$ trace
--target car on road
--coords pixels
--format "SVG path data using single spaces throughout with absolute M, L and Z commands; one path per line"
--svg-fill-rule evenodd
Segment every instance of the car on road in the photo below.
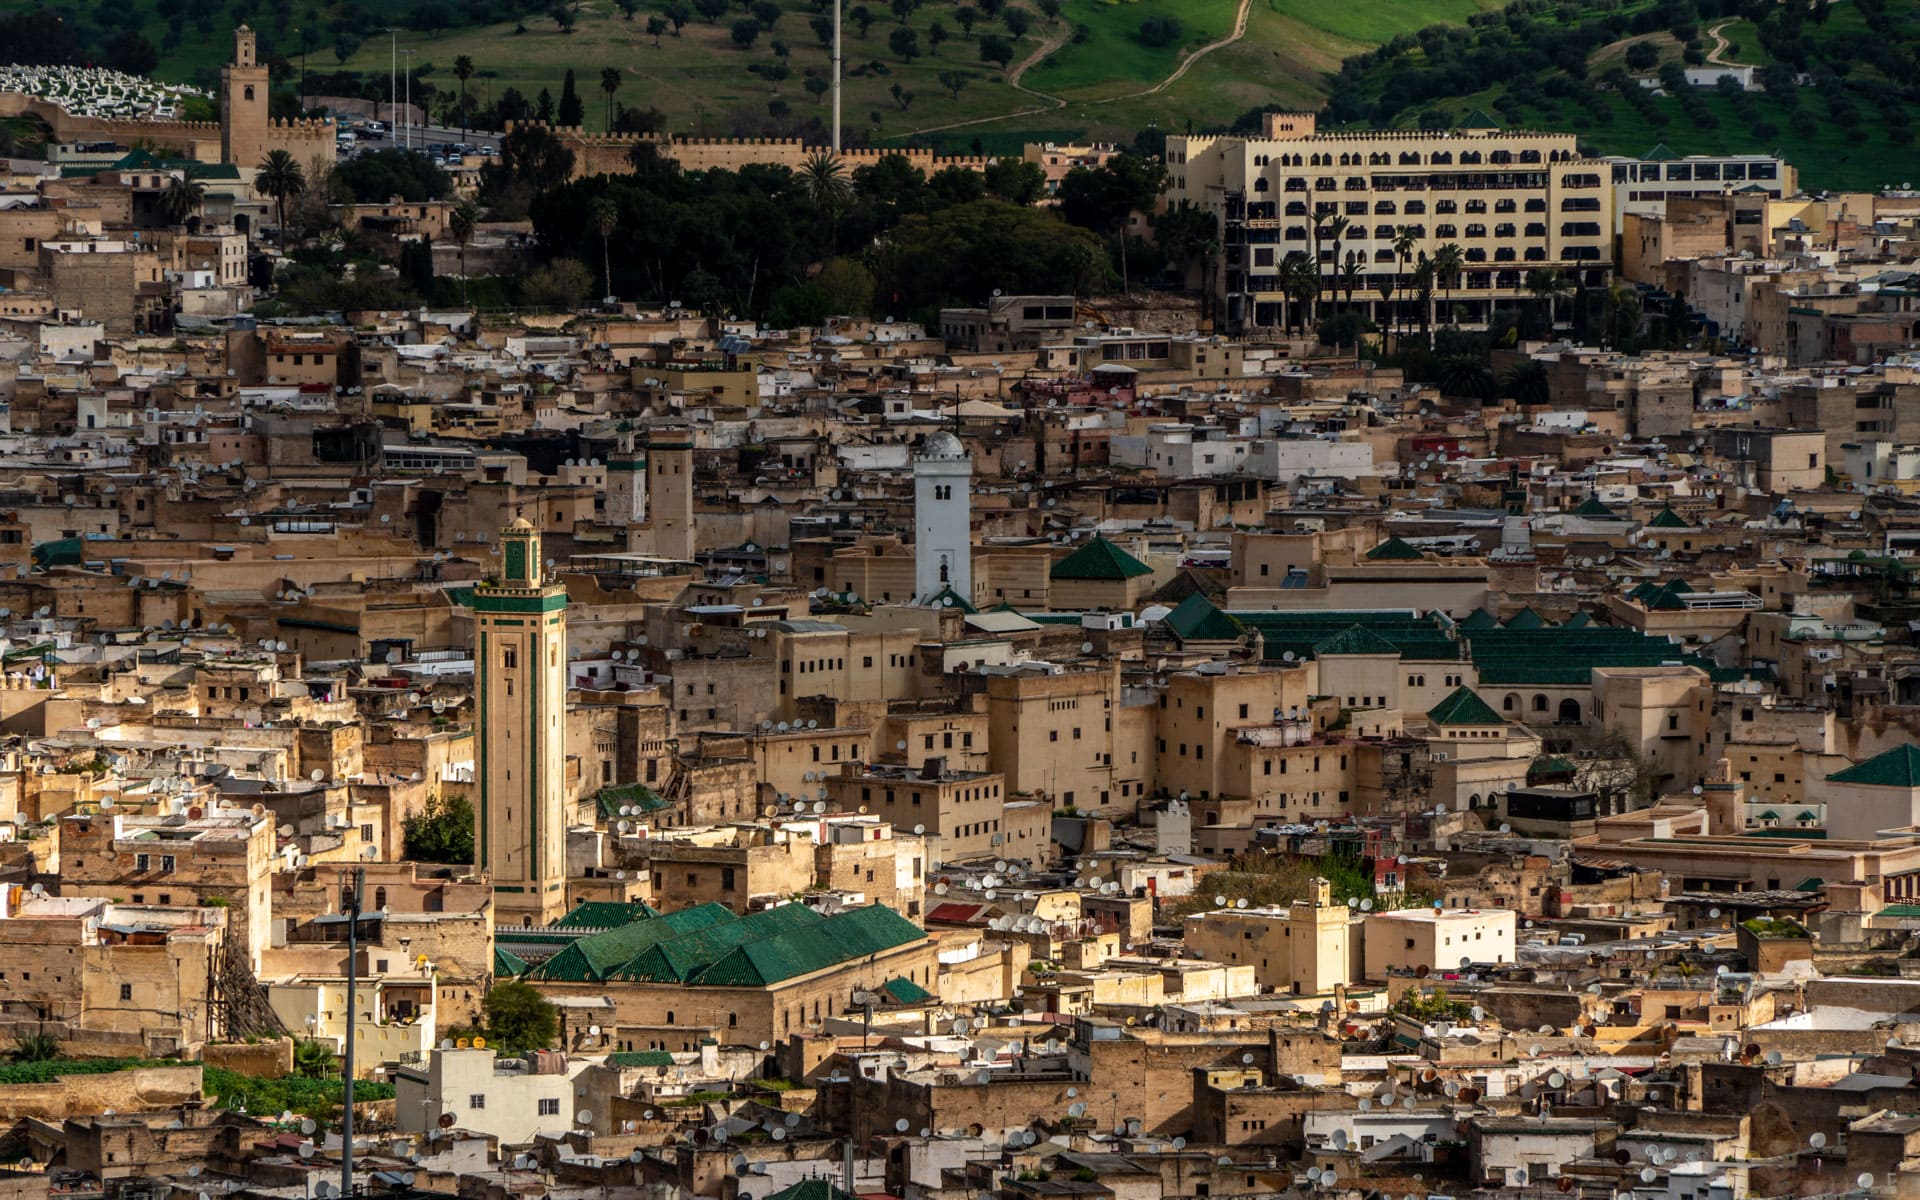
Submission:
M 385 138 L 390 130 L 386 122 L 376 121 L 366 121 L 363 136 L 376 140 Z

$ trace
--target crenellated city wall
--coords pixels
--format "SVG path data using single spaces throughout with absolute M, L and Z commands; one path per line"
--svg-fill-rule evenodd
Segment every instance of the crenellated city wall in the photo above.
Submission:
M 661 158 L 673 161 L 684 171 L 716 169 L 735 170 L 748 165 L 779 165 L 798 170 L 811 155 L 826 151 L 827 147 L 796 138 L 726 138 L 680 137 L 669 134 L 593 133 L 577 126 L 555 126 L 551 130 L 574 153 L 574 178 L 632 172 L 631 153 L 636 144 L 652 144 Z M 924 147 L 846 149 L 838 154 L 849 170 L 871 164 L 888 155 L 900 154 L 928 175 L 951 166 L 982 172 L 994 159 L 986 156 L 944 156 Z

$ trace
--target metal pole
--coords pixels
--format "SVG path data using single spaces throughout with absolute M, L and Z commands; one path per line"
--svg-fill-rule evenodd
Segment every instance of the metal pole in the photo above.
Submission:
M 405 77 L 405 117 L 407 124 L 406 149 L 413 149 L 413 115 L 411 105 L 411 59 L 413 51 L 409 49 L 408 54 L 408 70 Z
M 397 38 L 394 30 L 390 29 L 390 100 L 387 114 L 389 127 L 393 126 L 393 119 L 397 112 L 398 91 L 397 74 Z M 390 127 L 389 132 L 394 132 Z
M 364 880 L 364 867 L 355 867 L 342 904 L 348 923 L 346 1007 L 346 1030 L 344 1044 L 341 1191 L 342 1200 L 348 1200 L 353 1194 L 353 1128 L 355 1033 L 357 970 L 357 931 Z
M 831 150 L 837 156 L 842 150 L 842 86 L 841 82 L 843 53 L 842 40 L 842 11 L 844 0 L 833 0 L 832 107 Z

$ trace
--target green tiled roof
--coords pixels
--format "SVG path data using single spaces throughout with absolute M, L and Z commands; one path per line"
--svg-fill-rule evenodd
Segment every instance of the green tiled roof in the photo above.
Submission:
M 1260 633 L 1263 639 L 1263 656 L 1266 661 L 1282 661 L 1290 652 L 1295 659 L 1312 658 L 1317 648 L 1358 625 L 1392 645 L 1404 660 L 1435 661 L 1459 661 L 1460 645 L 1449 634 L 1451 623 L 1433 613 L 1421 614 L 1405 611 L 1337 610 L 1237 610 L 1230 614 L 1245 627 Z
M 876 904 L 835 915 L 810 928 L 797 929 L 737 947 L 688 982 L 696 985 L 759 987 L 818 971 L 845 961 L 882 952 L 926 937 L 924 932 L 891 910 Z
M 1237 640 L 1245 635 L 1247 629 L 1241 623 L 1218 608 L 1201 593 L 1193 592 L 1164 618 L 1165 625 L 1182 641 L 1226 641 Z
M 535 978 L 550 981 L 585 982 L 605 980 L 611 972 L 631 961 L 651 946 L 735 918 L 723 905 L 710 903 L 643 920 L 578 939 L 531 972 Z
M 1529 606 L 1523 608 L 1503 623 L 1506 629 L 1525 631 L 1537 630 L 1547 626 L 1545 619 Z
M 842 1190 L 824 1178 L 810 1178 L 768 1196 L 766 1200 L 857 1200 L 857 1198 Z
M 1821 890 L 1825 885 L 1825 881 L 1817 877 L 1808 877 L 1795 886 L 1793 890 L 1811 892 Z
M 1476 129 L 1500 129 L 1500 123 L 1482 109 L 1475 108 L 1465 117 L 1458 128 L 1471 130 Z
M 1365 557 L 1372 561 L 1416 561 L 1425 559 L 1423 554 L 1398 536 L 1393 536 L 1368 551 Z
M 880 990 L 896 1003 L 907 1005 L 924 1003 L 933 999 L 933 995 L 924 988 L 910 980 L 903 977 L 895 977 L 883 985 Z
M 1428 719 L 1438 725 L 1471 726 L 1502 725 L 1504 719 L 1467 686 L 1460 686 L 1427 713 Z
M 1536 630 L 1495 629 L 1476 632 L 1467 636 L 1471 659 L 1479 672 L 1481 685 L 1553 685 L 1576 686 L 1587 683 L 1594 667 L 1646 667 L 1677 663 L 1709 670 L 1713 665 L 1663 637 L 1652 637 L 1625 627 L 1592 625 L 1582 628 L 1547 628 Z
M 1592 618 L 1583 610 L 1576 612 L 1563 623 L 1561 627 L 1567 629 L 1573 629 L 1584 628 L 1592 624 Z
M 1645 582 L 1638 585 L 1629 592 L 1630 597 L 1641 602 L 1650 611 L 1682 611 L 1687 607 L 1681 597 L 1692 592 L 1691 586 L 1683 579 L 1676 576 L 1664 582 Z
M 1795 819 L 1802 822 L 1811 821 L 1816 821 L 1820 818 L 1811 810 L 1803 810 Z
M 1828 776 L 1828 781 L 1862 785 L 1902 788 L 1920 788 L 1920 748 L 1908 743 Z
M 636 783 L 602 788 L 596 797 L 599 814 L 603 819 L 616 816 L 620 807 L 638 807 L 648 814 L 669 807 L 669 803 L 643 784 Z
M 528 965 L 525 961 L 507 951 L 496 946 L 493 956 L 493 973 L 496 977 L 517 978 L 526 972 Z
M 1535 760 L 1528 768 L 1528 779 L 1572 776 L 1576 770 L 1572 762 L 1561 756 L 1544 756 Z
M 1572 510 L 1572 515 L 1598 519 L 1620 519 L 1617 514 L 1596 496 L 1590 495 L 1583 503 Z
M 1049 578 L 1061 580 L 1117 581 L 1151 574 L 1151 569 L 1119 546 L 1099 535 L 1054 565 Z
M 788 904 L 720 923 L 655 944 L 606 975 L 609 980 L 665 982 L 687 982 L 738 947 L 747 943 L 795 931 L 813 932 L 827 920 L 806 905 Z
M 1693 528 L 1670 507 L 1665 507 L 1648 522 L 1650 528 L 1679 529 Z
M 1766 810 L 1759 814 L 1758 820 L 1780 820 L 1778 812 L 1771 810 Z
M 1314 646 L 1315 657 L 1346 655 L 1399 655 L 1399 648 L 1380 635 L 1362 625 L 1354 624 Z
M 1898 904 L 1888 906 L 1878 911 L 1875 915 L 1879 917 L 1914 918 L 1920 916 L 1920 905 L 1914 904 Z
M 583 901 L 573 910 L 555 922 L 558 927 L 572 929 L 608 930 L 660 916 L 658 911 L 641 902 L 595 901 Z
M 616 1051 L 607 1056 L 607 1065 L 619 1068 L 634 1068 L 671 1067 L 674 1063 L 671 1053 L 663 1050 Z
M 946 586 L 929 599 L 928 606 L 939 608 L 955 608 L 967 614 L 973 614 L 978 611 L 970 602 L 953 590 L 951 586 Z
M 1463 631 L 1472 632 L 1497 627 L 1499 622 L 1491 613 L 1484 609 L 1477 609 L 1459 623 L 1459 628 Z
M 30 556 L 32 565 L 42 568 L 77 565 L 83 560 L 84 542 L 79 538 L 64 538 L 41 543 L 34 546 Z

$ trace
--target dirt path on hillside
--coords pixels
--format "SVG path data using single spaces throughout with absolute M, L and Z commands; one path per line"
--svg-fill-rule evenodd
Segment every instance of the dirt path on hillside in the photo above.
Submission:
M 1008 72 L 1005 80 L 1015 89 L 1045 103 L 996 115 L 920 128 L 909 132 L 915 135 L 993 123 L 1066 107 L 1069 102 L 1064 98 L 1027 87 L 1021 82 L 1026 72 L 1060 48 L 1064 41 L 1063 35 L 1052 34 L 1036 49 Z M 1087 107 L 1110 104 L 1157 94 L 1183 78 L 1198 60 L 1245 38 L 1253 0 L 1240 0 L 1232 32 L 1225 37 L 1197 48 L 1186 55 L 1169 75 L 1152 86 L 1110 97 L 1084 102 Z

